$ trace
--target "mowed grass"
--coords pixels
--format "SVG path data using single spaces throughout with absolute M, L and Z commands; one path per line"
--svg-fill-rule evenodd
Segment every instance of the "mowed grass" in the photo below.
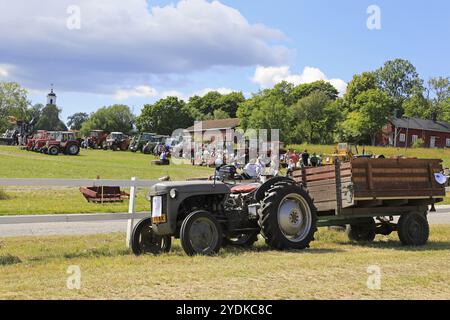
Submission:
M 395 234 L 388 237 L 378 236 L 375 243 L 356 244 L 348 241 L 343 233 L 320 229 L 310 249 L 303 251 L 282 252 L 270 250 L 261 239 L 253 249 L 223 249 L 217 257 L 186 257 L 177 240 L 174 244 L 172 253 L 156 256 L 134 257 L 124 246 L 124 234 L 115 234 L 98 236 L 27 238 L 10 238 L 0 240 L 0 299 L 370 299 L 450 299 L 450 226 L 432 226 L 430 243 L 422 248 L 402 247 Z M 73 265 L 81 267 L 81 290 L 67 289 L 68 267 Z M 381 290 L 368 289 L 367 283 L 372 266 L 379 268 L 381 277 Z
M 54 157 L 48 155 L 25 151 L 15 147 L 0 146 L 0 177 L 7 178 L 31 178 L 94 179 L 98 176 L 104 179 L 129 179 L 134 176 L 139 179 L 154 180 L 164 176 L 170 176 L 172 180 L 184 180 L 188 178 L 206 177 L 212 174 L 212 170 L 208 168 L 196 167 L 189 165 L 152 166 L 150 162 L 156 157 L 139 153 L 96 150 L 82 150 L 79 156 L 71 157 L 62 155 Z M 116 204 L 93 204 L 87 202 L 77 188 L 57 188 L 44 186 L 39 188 L 15 187 L 0 187 L 0 215 L 83 213 L 126 212 L 128 208 L 128 201 Z M 149 209 L 148 202 L 145 197 L 149 189 L 141 189 L 138 193 L 136 204 L 136 211 L 145 211 Z
M 98 176 L 103 179 L 129 179 L 133 177 L 140 179 L 153 180 L 168 175 L 174 180 L 181 180 L 194 177 L 204 177 L 211 174 L 211 169 L 186 165 L 154 166 L 150 164 L 152 160 L 156 160 L 154 156 L 139 153 L 125 152 L 118 152 L 99 150 L 86 150 L 82 149 L 79 156 L 54 156 L 21 150 L 16 147 L 0 146 L 0 177 L 7 178 L 31 178 L 94 179 Z

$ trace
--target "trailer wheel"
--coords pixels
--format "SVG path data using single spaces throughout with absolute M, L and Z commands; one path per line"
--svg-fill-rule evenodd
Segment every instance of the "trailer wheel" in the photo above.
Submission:
M 309 247 L 310 242 L 314 240 L 314 235 L 317 230 L 317 222 L 316 209 L 311 198 L 303 187 L 295 184 L 281 182 L 275 184 L 268 192 L 262 203 L 262 218 L 259 223 L 261 227 L 261 233 L 270 247 L 281 250 L 292 249 L 301 250 Z
M 365 219 L 361 219 L 361 223 L 347 225 L 346 229 L 346 233 L 349 239 L 349 240 L 359 242 L 371 242 L 375 239 L 376 233 L 376 226 L 375 222 L 373 218 L 369 218 Z
M 56 146 L 51 146 L 48 150 L 48 154 L 51 155 L 55 156 L 59 154 L 59 148 Z
M 159 236 L 154 233 L 152 227 L 151 218 L 147 218 L 139 222 L 135 227 L 132 234 L 132 241 L 131 248 L 133 253 L 137 256 L 144 254 L 155 254 L 166 253 L 170 251 L 171 247 L 171 236 Z
M 422 246 L 426 244 L 428 240 L 429 236 L 429 225 L 426 216 L 417 212 L 412 212 L 407 214 L 402 215 L 399 220 L 397 225 L 398 233 L 399 238 L 402 244 L 406 246 Z
M 223 244 L 224 246 L 237 247 L 250 247 L 254 245 L 254 243 L 258 241 L 258 232 L 255 232 L 251 233 L 247 233 L 236 236 L 230 237 L 225 237 L 223 240 Z
M 213 255 L 218 253 L 221 247 L 223 238 L 221 226 L 215 217 L 210 213 L 206 211 L 195 211 L 188 215 L 184 220 L 181 226 L 180 233 L 180 238 L 182 247 L 186 254 L 190 256 L 199 255 Z

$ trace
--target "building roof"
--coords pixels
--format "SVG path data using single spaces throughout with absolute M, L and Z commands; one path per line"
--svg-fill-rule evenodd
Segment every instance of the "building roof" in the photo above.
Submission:
M 230 129 L 237 127 L 240 123 L 240 119 L 236 118 L 231 118 L 227 119 L 211 120 L 201 121 L 198 125 L 199 127 L 200 123 L 203 131 L 208 130 Z M 190 126 L 192 127 L 187 128 L 188 131 L 194 131 L 194 126 Z
M 405 128 L 421 130 L 441 132 L 446 132 L 450 133 L 450 123 L 441 121 L 435 121 L 426 119 L 414 118 L 395 118 L 391 120 L 391 121 L 394 126 L 398 128 Z

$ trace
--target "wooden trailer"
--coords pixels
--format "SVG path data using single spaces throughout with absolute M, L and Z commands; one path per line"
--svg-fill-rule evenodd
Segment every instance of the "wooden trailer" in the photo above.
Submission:
M 434 204 L 442 201 L 445 196 L 445 185 L 437 182 L 436 175 L 443 171 L 442 160 L 428 159 L 388 159 L 354 158 L 350 162 L 315 168 L 304 168 L 293 172 L 293 179 L 305 186 L 314 200 L 319 219 L 318 226 L 337 226 L 348 225 L 347 231 L 351 240 L 373 240 L 376 234 L 389 234 L 394 231 L 398 231 L 402 243 L 415 245 L 424 244 L 428 238 L 428 224 L 426 219 L 429 209 L 434 212 Z M 394 216 L 400 216 L 398 223 L 394 223 Z

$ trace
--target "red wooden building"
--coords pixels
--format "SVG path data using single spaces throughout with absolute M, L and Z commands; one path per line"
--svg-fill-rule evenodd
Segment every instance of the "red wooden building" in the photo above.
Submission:
M 450 148 L 450 123 L 446 122 L 415 118 L 393 118 L 387 125 L 383 127 L 382 131 L 377 140 L 377 145 L 400 147 L 412 146 L 414 142 L 420 139 L 424 142 L 424 147 L 429 148 Z

